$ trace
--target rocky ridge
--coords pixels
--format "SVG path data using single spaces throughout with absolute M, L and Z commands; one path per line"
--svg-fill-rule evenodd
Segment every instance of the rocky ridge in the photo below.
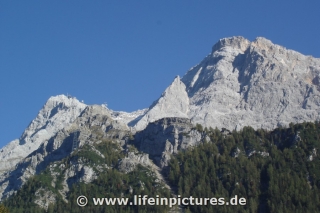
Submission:
M 173 93 L 165 92 L 133 126 L 138 130 L 143 129 L 147 123 L 165 117 L 181 117 L 191 119 L 192 123 L 199 123 L 207 127 L 214 127 L 240 130 L 245 126 L 251 126 L 257 128 L 273 129 L 279 126 L 287 126 L 291 122 L 295 123 L 299 122 L 319 120 L 320 116 L 320 59 L 309 56 L 305 56 L 295 51 L 287 49 L 261 37 L 251 42 L 243 37 L 223 38 L 213 46 L 212 51 L 201 63 L 192 68 L 180 79 L 176 78 L 166 91 L 171 91 L 171 88 L 176 88 Z M 168 103 L 176 103 L 171 105 Z
M 43 107 L 39 112 L 37 116 L 29 125 L 23 133 L 20 139 L 14 140 L 4 147 L 0 149 L 0 175 L 7 170 L 12 169 L 20 161 L 38 148 L 42 144 L 47 141 L 51 138 L 60 130 L 64 128 L 69 126 L 80 114 L 86 106 L 86 105 L 78 101 L 76 98 L 68 96 L 62 95 L 57 95 L 59 96 L 50 97 Z
M 176 154 L 179 150 L 194 146 L 205 140 L 205 135 L 195 129 L 189 119 L 183 118 L 165 118 L 149 124 L 144 131 L 139 131 L 134 136 L 128 127 L 118 120 L 113 120 L 109 109 L 104 106 L 98 105 L 87 106 L 71 124 L 60 130 L 48 140 L 43 142 L 38 148 L 20 161 L 13 169 L 9 169 L 0 176 L 0 199 L 11 196 L 33 176 L 47 171 L 52 179 L 51 186 L 55 188 L 59 183 L 62 187 L 59 191 L 60 196 L 67 202 L 67 194 L 74 183 L 78 182 L 89 183 L 96 179 L 100 174 L 110 169 L 115 168 L 124 173 L 128 173 L 132 171 L 139 165 L 143 166 L 154 173 L 157 177 L 157 181 L 161 182 L 165 187 L 170 188 L 165 183 L 160 168 L 165 168 L 168 164 L 171 154 Z M 107 157 L 98 150 L 96 146 L 104 141 L 108 141 L 124 153 L 123 157 L 118 159 L 118 164 L 88 163 L 88 159 L 74 156 L 78 153 L 86 153 L 79 156 L 97 156 L 93 158 L 103 159 Z M 44 197 L 39 196 L 46 189 L 39 188 L 36 194 L 37 198 L 35 203 L 46 209 L 50 203 L 54 203 L 58 195 L 51 190 L 47 189 Z M 76 148 L 73 147 L 76 141 Z M 134 144 L 138 149 L 134 148 Z
M 16 139 L 10 142 L 5 146 L 0 149 L 0 175 L 9 170 L 14 168 L 16 164 L 22 160 L 34 151 L 39 148 L 40 145 L 46 142 L 53 137 L 60 131 L 64 129 L 72 128 L 78 128 L 74 123 L 87 106 L 87 105 L 81 102 L 72 96 L 59 95 L 50 97 L 39 112 L 35 119 L 30 123 L 19 139 Z M 135 119 L 146 111 L 144 110 L 139 110 L 131 113 L 114 111 L 109 109 L 106 106 L 102 105 L 106 110 L 106 114 L 118 123 L 116 125 L 120 128 L 127 128 L 127 123 Z M 89 109 L 94 110 L 97 106 Z
M 60 193 L 64 196 L 68 192 L 69 188 L 74 182 L 79 181 L 87 183 L 95 179 L 98 176 L 94 170 L 108 169 L 112 165 L 98 165 L 94 167 L 88 167 L 82 160 L 70 161 L 69 165 L 71 165 L 68 169 L 60 162 L 65 158 L 72 155 L 74 151 L 86 146 L 85 150 L 92 152 L 104 159 L 104 157 L 93 145 L 105 140 L 111 140 L 120 146 L 120 147 L 124 145 L 126 139 L 129 135 L 129 130 L 126 125 L 116 120 L 113 120 L 109 111 L 105 106 L 97 105 L 93 105 L 91 106 L 86 106 L 74 121 L 58 131 L 49 139 L 42 141 L 38 148 L 33 151 L 17 163 L 15 167 L 7 170 L 0 176 L 0 198 L 7 197 L 11 195 L 23 185 L 30 177 L 43 171 L 53 163 L 53 168 L 60 164 L 59 168 L 65 170 L 64 175 L 64 186 Z M 51 176 L 55 179 L 54 171 Z

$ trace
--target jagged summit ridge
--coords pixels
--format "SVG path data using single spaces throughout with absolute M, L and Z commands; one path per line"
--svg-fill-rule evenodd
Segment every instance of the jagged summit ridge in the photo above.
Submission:
M 124 145 L 126 139 L 129 135 L 129 130 L 127 126 L 121 122 L 112 119 L 109 109 L 103 105 L 91 105 L 85 107 L 77 117 L 72 122 L 56 132 L 51 138 L 42 142 L 36 149 L 16 163 L 15 167 L 7 170 L 0 175 L 0 200 L 11 195 L 17 190 L 31 177 L 36 174 L 38 174 L 53 162 L 59 161 L 71 155 L 73 152 L 81 150 L 85 145 L 90 146 L 93 151 L 101 157 L 104 157 L 100 152 L 93 147 L 93 143 L 101 143 L 101 139 L 110 140 L 120 145 Z M 63 189 L 59 191 L 63 197 L 69 189 L 70 181 L 75 182 L 77 175 L 81 176 L 82 181 L 87 183 L 96 178 L 96 173 L 83 162 L 81 161 L 74 161 L 71 171 L 67 171 L 64 175 L 65 180 Z M 107 168 L 111 165 L 96 165 L 98 166 Z M 26 148 L 26 146 L 22 144 L 22 148 Z M 76 146 L 74 143 L 76 140 Z
M 228 46 L 236 49 L 240 49 L 241 51 L 245 51 L 248 47 L 250 45 L 250 41 L 241 36 L 236 36 L 232 37 L 226 38 L 221 39 L 214 45 L 212 49 L 212 53 L 224 47 Z
M 53 134 L 57 132 L 57 130 L 63 128 L 67 124 L 72 123 L 79 115 L 86 106 L 85 104 L 80 102 L 74 97 L 62 95 L 50 97 L 38 114 L 36 118 L 32 121 L 22 135 L 20 139 L 20 144 L 31 143 L 35 143 L 49 137 Z
M 278 126 L 286 126 L 291 122 L 298 122 L 319 120 L 320 116 L 320 60 L 309 56 L 305 56 L 297 52 L 272 43 L 270 40 L 260 37 L 251 42 L 243 37 L 239 36 L 221 39 L 213 46 L 212 53 L 205 57 L 203 61 L 192 68 L 182 77 L 181 81 L 185 86 L 185 90 L 181 89 L 180 95 L 177 91 L 174 95 L 184 97 L 186 92 L 188 97 L 188 110 L 184 111 L 193 123 L 199 123 L 205 126 L 233 129 L 240 129 L 245 126 L 251 126 L 255 128 L 261 128 L 272 129 Z M 153 120 L 165 117 L 166 113 L 171 109 L 162 108 L 162 110 L 153 115 L 146 113 L 141 119 Z M 170 116 L 182 117 L 180 109 L 176 108 L 179 112 Z M 168 94 L 165 100 L 173 100 L 174 96 Z M 151 106 L 156 108 L 157 102 Z M 142 129 L 142 126 L 137 126 L 137 129 Z
M 60 130 L 69 125 L 79 116 L 86 106 L 85 104 L 80 102 L 74 97 L 62 95 L 50 97 L 43 107 L 39 112 L 37 116 L 29 125 L 23 133 L 20 139 L 14 140 L 0 150 L 0 173 L 14 167 L 20 160 L 24 158 L 39 147 L 39 145 L 50 139 L 52 137 Z

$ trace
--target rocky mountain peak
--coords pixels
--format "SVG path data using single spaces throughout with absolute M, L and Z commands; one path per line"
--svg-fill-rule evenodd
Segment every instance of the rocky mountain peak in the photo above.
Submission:
M 239 36 L 221 39 L 213 46 L 212 53 L 204 58 L 199 64 L 193 67 L 182 77 L 181 81 L 184 85 L 179 86 L 180 90 L 176 89 L 172 92 L 174 87 L 180 83 L 178 78 L 165 90 L 165 100 L 175 100 L 175 97 L 186 97 L 184 102 L 188 108 L 182 111 L 179 102 L 165 101 L 172 104 L 162 104 L 158 101 L 153 104 L 151 108 L 162 108 L 153 114 L 147 113 L 140 120 L 153 121 L 165 116 L 170 110 L 170 117 L 181 117 L 181 113 L 186 114 L 193 123 L 199 123 L 205 126 L 232 129 L 240 129 L 247 125 L 256 128 L 272 129 L 281 126 L 286 126 L 291 122 L 295 123 L 299 122 L 319 120 L 320 98 L 320 60 L 297 52 L 272 43 L 270 40 L 260 37 L 251 42 L 243 37 Z
M 47 101 L 45 104 L 45 106 L 50 104 L 59 103 L 64 103 L 68 105 L 73 104 L 80 103 L 78 99 L 77 98 L 70 95 L 66 95 L 62 94 L 61 95 L 51 96 Z
M 212 53 L 227 46 L 234 48 L 239 49 L 242 51 L 245 51 L 248 47 L 250 45 L 250 41 L 241 36 L 233 36 L 235 37 L 230 37 L 221 39 L 214 45 L 212 49 Z
M 101 115 L 105 115 L 109 117 L 111 117 L 111 115 L 109 109 L 102 105 L 90 105 L 92 106 L 87 106 L 83 111 L 80 116 L 90 116 Z
M 178 75 L 173 81 L 169 87 L 163 92 L 160 98 L 151 105 L 149 109 L 137 122 L 134 126 L 135 129 L 138 130 L 144 129 L 147 125 L 149 123 L 165 117 L 181 117 L 186 118 L 188 117 L 187 113 L 189 108 L 189 100 L 185 84 L 181 81 Z
M 164 92 L 161 97 L 166 97 L 171 94 L 177 94 L 177 90 L 179 92 L 182 92 L 186 90 L 185 86 L 181 81 L 180 77 L 178 76 L 176 76 L 172 83 L 169 86 Z
M 20 144 L 28 143 L 29 142 L 33 143 L 38 141 L 42 141 L 45 138 L 49 138 L 59 130 L 63 128 L 66 125 L 72 123 L 80 114 L 86 106 L 84 103 L 82 103 L 74 97 L 62 95 L 57 95 L 59 96 L 54 96 L 50 97 L 43 107 L 39 112 L 35 120 L 33 120 L 27 128 L 22 135 L 20 139 Z
M 271 48 L 277 44 L 273 44 L 272 41 L 267 39 L 263 37 L 258 37 L 253 41 L 251 42 L 251 46 L 260 47 L 271 47 Z M 278 44 L 277 46 L 279 46 Z
M 0 173 L 11 168 L 17 164 L 20 160 L 28 155 L 38 148 L 40 144 L 41 144 L 48 140 L 52 137 L 60 130 L 71 124 L 80 114 L 84 110 L 86 106 L 84 103 L 82 103 L 74 97 L 62 95 L 54 96 L 49 98 L 43 107 L 39 112 L 37 116 L 29 125 L 25 130 L 20 138 L 11 142 L 1 149 L 0 154 Z

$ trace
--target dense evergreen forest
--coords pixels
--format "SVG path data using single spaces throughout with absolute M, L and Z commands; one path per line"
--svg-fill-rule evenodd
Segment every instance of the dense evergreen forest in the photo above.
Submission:
M 290 128 L 278 128 L 271 132 L 260 129 L 256 131 L 250 127 L 246 127 L 239 132 L 222 132 L 217 129 L 203 129 L 198 125 L 198 129 L 210 136 L 211 142 L 206 142 L 195 148 L 181 152 L 171 160 L 169 171 L 169 180 L 172 186 L 177 186 L 177 193 L 182 196 L 205 197 L 223 197 L 228 199 L 235 196 L 247 198 L 247 205 L 227 206 L 187 206 L 187 210 L 193 212 L 275 212 L 279 213 L 306 212 L 320 212 L 320 162 L 317 152 L 320 147 L 320 124 L 314 123 L 290 124 Z
M 170 185 L 177 195 L 184 197 L 196 197 L 201 198 L 222 197 L 228 200 L 236 195 L 246 199 L 246 205 L 222 205 L 195 205 L 183 206 L 184 212 L 242 212 L 277 212 L 281 213 L 292 212 L 320 212 L 320 161 L 318 152 L 320 147 L 320 122 L 306 122 L 299 124 L 290 124 L 290 128 L 278 128 L 272 131 L 256 130 L 250 127 L 246 127 L 240 131 L 233 131 L 204 128 L 200 125 L 196 125 L 196 129 L 211 138 L 200 145 L 180 152 L 173 156 L 168 167 L 164 172 Z M 127 197 L 133 200 L 133 194 L 166 197 L 170 197 L 170 191 L 163 187 L 155 185 L 155 177 L 150 174 L 150 169 L 139 167 L 131 173 L 124 174 L 113 168 L 99 174 L 98 178 L 90 184 L 74 184 L 67 196 L 68 203 L 58 196 L 56 203 L 50 205 L 47 212 L 162 212 L 167 212 L 169 208 L 164 206 L 94 206 L 90 202 L 87 206 L 82 208 L 77 206 L 75 200 L 81 194 L 91 197 Z M 34 203 L 35 191 L 41 187 L 51 190 L 58 194 L 59 184 L 55 187 L 50 186 L 51 179 L 47 170 L 32 178 L 13 196 L 3 202 L 4 206 L 9 209 L 11 213 L 20 212 L 46 212 Z M 67 162 L 80 158 L 87 158 L 87 163 L 96 164 L 103 162 L 116 163 L 123 155 L 120 150 L 116 150 L 114 143 L 106 141 L 95 146 L 106 156 L 110 156 L 105 159 L 100 158 L 91 152 L 80 151 L 63 160 Z M 134 192 L 130 193 L 130 186 Z M 144 183 L 142 188 L 140 182 Z

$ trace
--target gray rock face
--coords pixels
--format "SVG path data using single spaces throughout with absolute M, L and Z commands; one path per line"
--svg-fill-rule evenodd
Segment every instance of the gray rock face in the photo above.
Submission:
M 113 139 L 113 141 L 121 143 L 129 131 L 127 126 L 119 122 L 112 119 L 108 109 L 103 106 L 97 105 L 92 105 L 85 108 L 72 123 L 57 131 L 55 135 L 48 139 L 43 141 L 37 149 L 21 160 L 19 162 L 15 167 L 4 172 L 0 177 L 0 200 L 11 195 L 25 183 L 32 176 L 42 171 L 53 162 L 57 162 L 70 155 L 74 150 L 74 140 L 76 140 L 76 148 L 80 148 L 86 144 L 90 146 L 92 151 L 99 155 L 101 157 L 105 157 L 91 145 L 99 139 Z M 81 162 L 74 162 L 73 167 L 65 169 L 64 189 L 60 193 L 64 196 L 69 190 L 69 185 L 76 181 L 79 181 L 87 183 L 92 181 L 97 177 L 93 169 L 85 165 Z M 75 179 L 80 176 L 79 180 Z
M 240 129 L 247 125 L 256 128 L 272 129 L 281 126 L 286 126 L 291 122 L 296 123 L 298 122 L 320 120 L 320 60 L 309 56 L 305 56 L 299 53 L 274 44 L 265 38 L 258 37 L 255 41 L 251 42 L 241 36 L 222 39 L 212 47 L 212 52 L 202 62 L 189 70 L 178 84 L 176 78 L 166 91 L 171 89 L 172 85 L 178 85 L 174 92 L 162 96 L 167 104 L 163 104 L 159 100 L 152 105 L 147 113 L 139 119 L 135 127 L 139 130 L 143 129 L 146 123 L 169 115 L 173 117 L 186 117 L 191 119 L 192 123 L 199 123 L 205 126 L 231 129 Z
M 140 154 L 132 152 L 128 152 L 126 157 L 123 159 L 121 159 L 118 165 L 119 172 L 120 171 L 124 173 L 128 173 L 134 170 L 138 164 L 139 164 L 146 167 L 149 166 L 151 166 L 151 163 L 149 159 L 149 155 L 147 154 Z
M 314 148 L 313 148 L 310 155 L 308 157 L 308 161 L 313 161 L 314 159 L 317 155 L 317 150 Z
M 181 117 L 188 118 L 189 104 L 189 100 L 185 85 L 181 81 L 179 76 L 177 76 L 172 83 L 164 92 L 159 99 L 152 104 L 149 109 L 138 121 L 133 127 L 138 130 L 144 129 L 147 125 L 149 123 L 165 117 Z
M 116 120 L 124 124 L 128 124 L 128 126 L 134 126 L 132 125 L 136 124 L 136 120 L 140 120 L 138 119 L 143 116 L 148 110 L 149 109 L 144 109 L 140 110 L 134 111 L 130 113 L 122 111 L 116 111 L 110 110 L 110 113 L 113 120 Z
M 0 150 L 0 175 L 4 172 L 8 170 L 13 168 L 17 163 L 34 151 L 43 143 L 47 141 L 52 137 L 60 130 L 64 128 L 69 126 L 80 114 L 86 106 L 86 105 L 80 102 L 75 98 L 62 95 L 58 95 L 50 98 L 39 112 L 37 116 L 29 125 L 22 135 L 20 139 L 15 140 L 11 142 Z
M 144 129 L 144 130 L 136 134 L 134 143 L 138 146 L 140 151 L 149 154 L 150 158 L 154 160 L 156 164 L 162 168 L 168 165 L 168 162 L 170 159 L 171 154 L 176 154 L 179 150 L 194 146 L 198 144 L 205 139 L 205 135 L 201 133 L 194 129 L 189 119 L 183 118 L 164 118 L 151 123 Z
M 35 192 L 35 194 L 36 198 L 35 203 L 44 209 L 47 210 L 50 204 L 52 204 L 56 202 L 56 197 L 54 193 L 47 189 L 41 188 Z

